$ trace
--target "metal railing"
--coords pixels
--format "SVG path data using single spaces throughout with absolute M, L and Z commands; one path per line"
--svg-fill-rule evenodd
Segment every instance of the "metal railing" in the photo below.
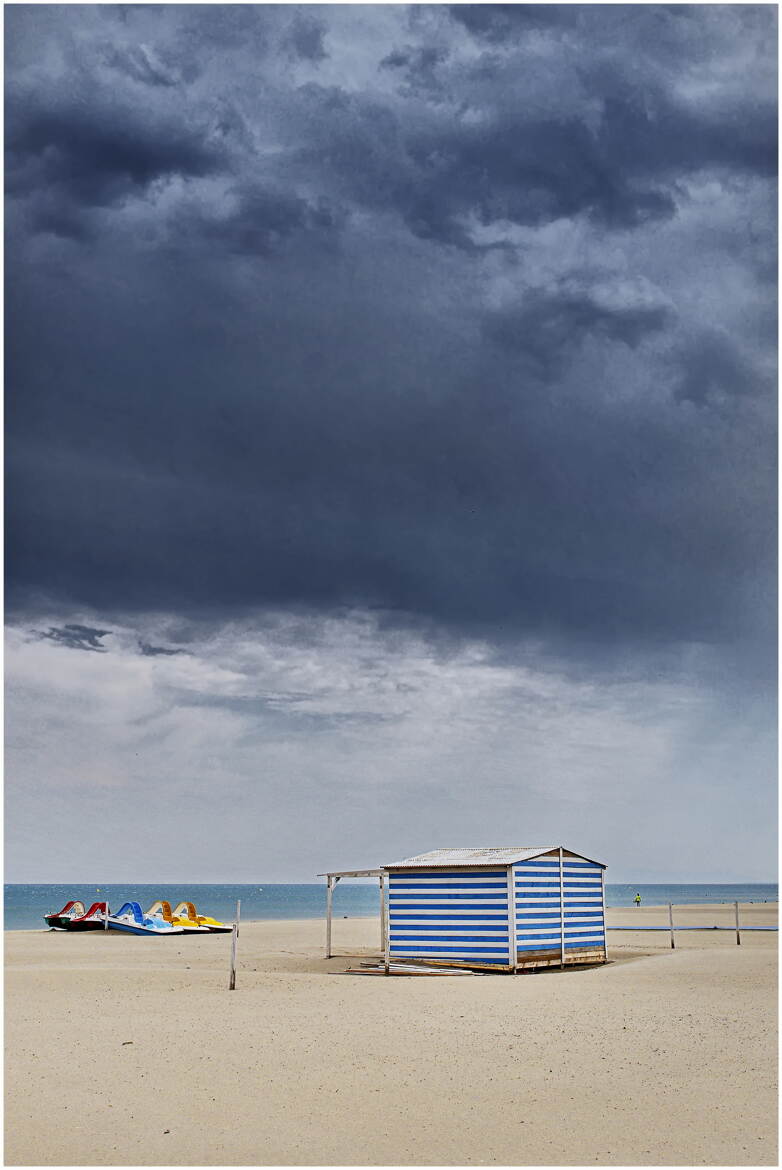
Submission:
M 658 932 L 670 932 L 670 947 L 675 950 L 675 933 L 683 931 L 735 931 L 737 945 L 741 945 L 741 933 L 752 931 L 778 931 L 778 925 L 741 925 L 739 903 L 734 901 L 735 917 L 735 925 L 731 926 L 710 924 L 711 925 L 675 925 L 673 917 L 673 904 L 669 903 L 668 907 L 669 925 L 627 925 L 609 926 L 606 922 L 605 931 Z

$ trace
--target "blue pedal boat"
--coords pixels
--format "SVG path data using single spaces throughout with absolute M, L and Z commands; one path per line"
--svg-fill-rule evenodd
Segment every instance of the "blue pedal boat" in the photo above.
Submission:
M 138 902 L 131 901 L 125 903 L 117 913 L 109 916 L 108 923 L 109 930 L 116 930 L 138 935 L 179 935 L 185 933 L 184 928 L 172 924 L 157 916 L 152 917 L 144 915 Z

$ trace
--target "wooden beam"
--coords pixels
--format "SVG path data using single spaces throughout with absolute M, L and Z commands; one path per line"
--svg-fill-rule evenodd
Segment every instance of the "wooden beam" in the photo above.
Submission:
M 560 966 L 563 970 L 565 966 L 565 910 L 564 887 L 563 864 L 563 849 L 560 845 L 559 850 L 559 870 L 560 892 L 560 910 L 561 932 L 561 943 Z
M 514 866 L 510 864 L 507 868 L 508 925 L 508 941 L 509 963 L 510 969 L 515 972 L 517 965 L 515 898 L 515 881 Z
M 385 885 L 386 879 L 384 874 L 380 874 L 379 879 L 380 909 L 380 924 L 381 952 L 385 951 L 386 931 L 386 908 Z
M 316 875 L 319 877 L 324 876 L 338 879 L 342 877 L 350 877 L 354 878 L 363 877 L 380 877 L 382 870 L 378 869 L 371 869 L 368 870 L 332 871 L 325 873 L 320 873 Z
M 741 945 L 740 929 L 739 908 L 739 904 L 737 900 L 735 903 L 735 914 L 736 936 L 737 945 Z
M 384 964 L 384 975 L 390 976 L 390 900 L 388 911 L 385 915 L 385 928 L 383 944 Z M 388 891 L 390 896 L 390 875 L 389 878 L 389 886 Z M 380 880 L 385 882 L 385 876 Z
M 670 937 L 670 944 L 672 949 L 675 949 L 674 927 L 673 918 L 672 908 L 672 904 L 668 903 L 669 915 Z
M 331 956 L 332 909 L 333 881 L 331 875 L 327 879 L 326 912 L 326 943 L 325 958 L 329 959 Z

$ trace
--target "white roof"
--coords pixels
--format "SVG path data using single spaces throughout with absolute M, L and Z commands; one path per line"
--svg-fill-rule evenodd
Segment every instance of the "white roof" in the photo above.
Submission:
M 435 850 L 383 867 L 389 869 L 414 867 L 440 867 L 452 865 L 462 866 L 467 865 L 484 866 L 494 864 L 509 865 L 556 850 L 560 846 L 546 846 L 526 847 L 458 848 Z

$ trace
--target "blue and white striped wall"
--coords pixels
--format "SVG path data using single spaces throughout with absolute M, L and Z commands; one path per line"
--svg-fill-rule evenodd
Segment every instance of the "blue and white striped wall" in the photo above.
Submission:
M 540 965 L 544 955 L 548 965 L 560 963 L 562 955 L 562 914 L 564 910 L 564 939 L 565 961 L 578 962 L 602 961 L 605 957 L 605 933 L 603 867 L 568 852 L 563 855 L 563 899 L 560 901 L 560 866 L 558 851 L 514 865 L 514 886 L 517 965 Z
M 562 925 L 559 850 L 511 866 L 475 867 L 450 866 L 446 869 L 396 870 L 388 874 L 388 920 L 390 960 L 417 959 L 436 963 L 513 969 L 560 964 L 562 957 Z M 564 944 L 565 963 L 605 961 L 605 937 L 603 867 L 568 851 L 563 856 Z
M 441 872 L 430 869 L 389 873 L 388 916 L 391 960 L 409 958 L 441 962 L 448 961 L 468 965 L 509 966 L 509 916 L 507 866 L 488 869 L 450 868 Z

